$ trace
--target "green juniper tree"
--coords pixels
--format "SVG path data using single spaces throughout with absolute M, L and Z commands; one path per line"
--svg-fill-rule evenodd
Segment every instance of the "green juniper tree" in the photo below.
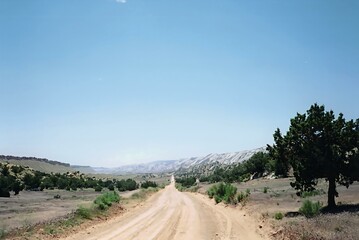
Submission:
M 288 132 L 283 137 L 279 129 L 275 132 L 274 137 L 275 144 L 267 148 L 271 157 L 278 162 L 278 166 L 282 166 L 284 170 L 290 164 L 293 169 L 295 181 L 290 184 L 299 192 L 314 190 L 319 178 L 324 178 L 329 182 L 328 193 L 328 207 L 332 208 L 336 206 L 335 199 L 338 195 L 336 188 L 336 183 L 343 185 L 347 187 L 355 181 L 359 181 L 359 119 L 346 121 L 341 112 L 337 118 L 332 111 L 325 111 L 324 105 L 320 106 L 314 103 L 305 114 L 299 114 L 291 120 Z

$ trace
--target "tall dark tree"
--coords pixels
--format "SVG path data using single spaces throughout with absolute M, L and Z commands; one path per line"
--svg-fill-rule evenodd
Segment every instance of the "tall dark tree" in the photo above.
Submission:
M 275 144 L 267 148 L 271 156 L 284 165 L 289 164 L 292 166 L 295 178 L 295 182 L 290 183 L 298 192 L 314 190 L 319 178 L 324 178 L 329 182 L 328 193 L 328 208 L 336 207 L 335 198 L 339 196 L 336 187 L 336 182 L 347 187 L 355 181 L 359 181 L 359 119 L 346 121 L 341 112 L 337 118 L 332 111 L 325 111 L 325 107 L 315 104 L 310 107 L 306 114 L 299 114 L 291 120 L 291 124 L 287 133 L 283 137 L 279 130 L 275 131 L 274 138 Z

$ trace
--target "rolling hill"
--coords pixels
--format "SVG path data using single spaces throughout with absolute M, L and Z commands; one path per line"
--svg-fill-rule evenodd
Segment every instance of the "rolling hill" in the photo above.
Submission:
M 47 173 L 61 173 L 72 172 L 76 171 L 75 169 L 70 166 L 70 164 L 49 160 L 45 158 L 27 157 L 22 157 L 10 156 L 0 155 L 0 162 L 8 162 L 12 164 L 24 166 L 27 166 L 35 170 Z

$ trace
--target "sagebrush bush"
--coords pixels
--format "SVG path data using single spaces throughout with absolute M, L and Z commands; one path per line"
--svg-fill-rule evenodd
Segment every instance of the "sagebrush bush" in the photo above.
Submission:
M 208 190 L 207 193 L 210 198 L 213 198 L 217 193 L 217 185 L 215 185 L 211 186 Z
M 91 219 L 92 217 L 91 209 L 83 207 L 80 207 L 76 210 L 75 215 L 81 218 L 87 219 Z
M 280 212 L 276 212 L 278 213 L 275 213 L 274 217 L 276 220 L 280 220 L 283 219 L 283 214 Z
M 250 194 L 246 193 L 248 192 L 243 193 L 245 192 L 241 192 L 237 194 L 237 202 L 238 202 L 244 206 L 247 202 L 248 198 Z
M 322 206 L 320 202 L 319 201 L 315 202 L 309 201 L 311 200 L 306 199 L 302 204 L 301 209 L 300 207 L 299 212 L 303 214 L 304 216 L 308 218 L 313 217 L 319 214 Z
M 118 202 L 120 201 L 120 197 L 117 192 L 113 191 L 109 192 L 107 192 L 97 197 L 94 202 L 98 209 L 103 210 L 107 209 L 107 207 L 111 206 L 113 202 Z
M 213 185 L 207 192 L 208 196 L 211 198 L 215 198 L 216 203 L 223 201 L 228 204 L 236 204 L 236 200 L 235 196 L 237 192 L 237 188 L 234 186 L 228 183 L 224 184 L 225 183 L 218 183 L 220 184 Z

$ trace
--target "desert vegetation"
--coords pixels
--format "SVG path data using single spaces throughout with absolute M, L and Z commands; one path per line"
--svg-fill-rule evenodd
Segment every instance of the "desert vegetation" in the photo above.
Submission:
M 229 183 L 220 183 L 214 185 L 210 187 L 207 193 L 210 198 L 214 198 L 215 202 L 218 203 L 222 202 L 222 201 L 227 204 L 235 204 L 240 203 L 244 206 L 250 194 L 250 191 L 242 192 L 237 193 L 237 188 L 231 184 Z
M 141 188 L 145 188 L 146 189 L 150 187 L 154 188 L 158 187 L 158 184 L 156 182 L 152 181 L 146 181 L 142 183 L 141 184 Z
M 101 192 L 104 187 L 110 190 L 114 190 L 115 186 L 119 191 L 129 191 L 137 189 L 139 185 L 134 179 L 123 179 L 119 180 L 115 179 L 98 179 L 95 177 L 89 177 L 79 172 L 69 172 L 61 174 L 60 173 L 50 174 L 30 169 L 30 168 L 8 163 L 0 163 L 0 197 L 10 197 L 10 193 L 12 190 L 16 196 L 20 191 L 24 190 L 41 191 L 45 189 L 53 190 L 54 189 L 62 189 L 75 191 L 78 189 L 84 189 L 91 188 Z

